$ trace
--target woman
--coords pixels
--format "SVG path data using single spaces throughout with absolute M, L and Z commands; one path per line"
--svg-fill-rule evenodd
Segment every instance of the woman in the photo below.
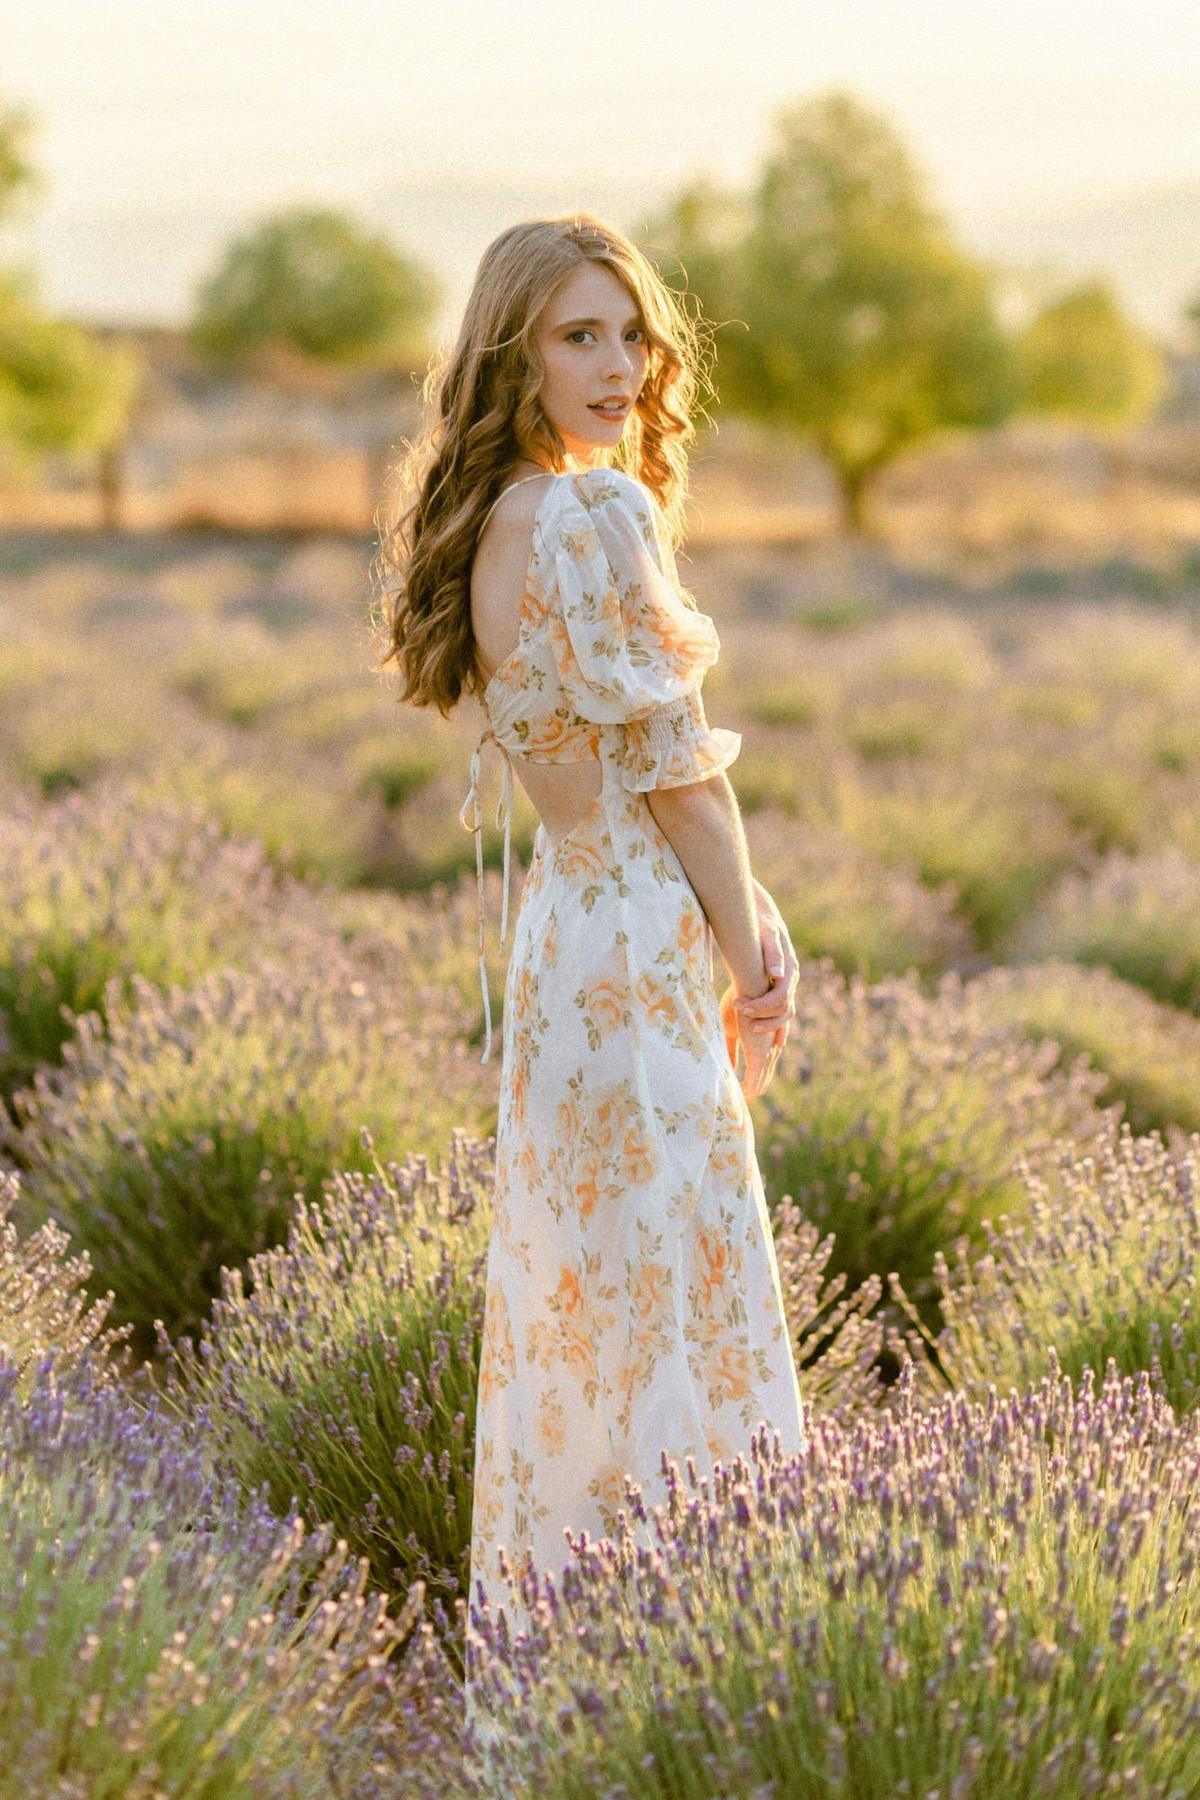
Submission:
M 512 763 L 540 818 L 515 924 L 505 988 L 494 1196 L 476 1425 L 470 1605 L 505 1610 L 512 1632 L 528 1621 L 528 1582 L 538 1569 L 557 1575 L 568 1556 L 567 1532 L 615 1532 L 626 1473 L 648 1489 L 661 1475 L 661 1453 L 706 1467 L 744 1451 L 760 1422 L 780 1433 L 786 1451 L 804 1447 L 804 1421 L 747 1100 L 764 1092 L 793 1019 L 797 959 L 771 897 L 752 879 L 736 801 L 725 770 L 740 751 L 740 734 L 707 725 L 700 683 L 720 651 L 716 627 L 679 584 L 674 558 L 696 381 L 696 333 L 646 257 L 622 235 L 589 215 L 524 222 L 502 233 L 483 254 L 455 350 L 435 376 L 434 424 L 409 457 L 415 504 L 384 539 L 384 561 L 401 573 L 388 654 L 407 675 L 405 698 L 449 712 L 465 688 L 481 697 L 488 720 L 476 747 L 461 822 L 476 835 L 486 1062 L 492 1038 L 483 937 L 480 754 L 492 742 L 503 756 L 504 889 L 500 941 L 506 937 Z M 732 979 L 719 1000 L 711 976 L 714 936 Z

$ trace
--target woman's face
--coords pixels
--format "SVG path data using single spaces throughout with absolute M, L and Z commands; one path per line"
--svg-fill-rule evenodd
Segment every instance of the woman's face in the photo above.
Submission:
M 618 444 L 646 377 L 649 350 L 638 306 L 621 280 L 605 265 L 588 262 L 573 270 L 546 303 L 535 334 L 545 367 L 539 400 L 577 467 L 594 466 L 602 452 Z M 627 403 L 611 415 L 596 409 L 596 404 L 610 397 Z

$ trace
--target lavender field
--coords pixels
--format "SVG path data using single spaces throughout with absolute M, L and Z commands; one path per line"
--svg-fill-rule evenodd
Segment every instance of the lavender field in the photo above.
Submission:
M 574 1800 L 1072 1800 L 1096 1794 L 1187 1800 L 1199 1793 L 1200 1212 L 1200 545 L 1170 559 L 980 578 L 815 565 L 793 551 L 715 542 L 684 575 L 721 627 L 722 655 L 704 686 L 709 719 L 745 734 L 733 778 L 756 873 L 777 899 L 802 960 L 797 1018 L 774 1083 L 752 1109 L 812 1443 L 786 1460 L 765 1430 L 713 1478 L 665 1460 L 654 1496 L 631 1482 L 620 1536 L 564 1541 L 562 1563 L 524 1584 L 531 1634 L 467 1603 L 473 1440 L 499 1068 L 481 1066 L 473 843 L 458 822 L 477 710 L 445 723 L 403 710 L 374 669 L 366 549 L 353 539 L 159 535 L 105 540 L 13 533 L 0 586 L 0 1527 L 11 1575 L 0 1587 L 0 1800 L 428 1800 L 493 1794 Z M 485 830 L 492 1016 L 501 1017 L 500 832 Z M 461 1693 L 468 1647 L 499 1732 L 468 1732 Z M 515 785 L 514 902 L 537 818 Z

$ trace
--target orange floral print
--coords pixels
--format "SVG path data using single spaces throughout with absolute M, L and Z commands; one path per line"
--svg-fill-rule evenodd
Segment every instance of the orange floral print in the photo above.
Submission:
M 584 1011 L 590 1047 L 596 1048 L 607 1034 L 612 1034 L 630 1022 L 629 997 L 626 985 L 618 977 L 602 976 L 583 985 L 575 995 L 575 1002 Z
M 805 1425 L 750 1113 L 727 1054 L 713 977 L 711 933 L 697 894 L 646 800 L 648 790 L 711 778 L 737 757 L 739 734 L 707 725 L 700 688 L 720 649 L 714 624 L 679 587 L 664 525 L 647 489 L 616 470 L 550 478 L 534 530 L 520 644 L 486 692 L 489 730 L 505 755 L 601 763 L 598 800 L 556 848 L 539 827 L 515 917 L 505 994 L 494 1188 L 476 1422 L 470 1600 L 505 1609 L 514 1634 L 528 1626 L 519 1592 L 502 1579 L 501 1561 L 559 1572 L 568 1558 L 566 1532 L 615 1533 L 629 1475 L 651 1507 L 661 1498 L 661 1454 L 705 1468 L 745 1451 L 760 1422 L 778 1430 L 787 1449 L 803 1449 Z
M 561 747 L 574 745 L 578 737 L 578 724 L 569 712 L 557 709 L 530 726 L 523 748 L 525 754 L 537 760 L 553 761 Z

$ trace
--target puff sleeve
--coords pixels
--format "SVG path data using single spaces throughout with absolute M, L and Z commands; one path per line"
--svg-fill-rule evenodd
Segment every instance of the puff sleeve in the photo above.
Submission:
M 713 619 L 698 610 L 667 572 L 672 560 L 661 550 L 651 494 L 623 471 L 596 468 L 571 476 L 554 546 L 554 575 L 559 605 L 551 612 L 551 640 L 560 683 L 570 706 L 589 723 L 625 725 L 622 778 L 626 790 L 641 791 L 702 781 L 726 768 L 740 754 L 741 734 L 708 725 L 700 689 L 705 672 L 719 659 L 720 641 Z

